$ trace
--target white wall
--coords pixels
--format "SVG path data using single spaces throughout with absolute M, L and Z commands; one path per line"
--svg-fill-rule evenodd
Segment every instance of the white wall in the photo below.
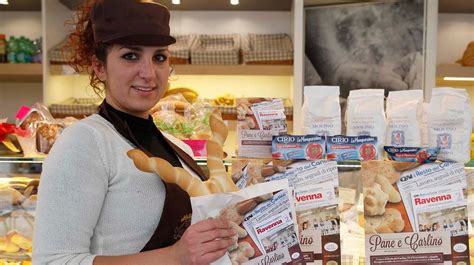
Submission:
M 8 118 L 8 122 L 15 123 L 15 115 L 17 111 L 21 105 L 25 105 L 30 106 L 37 102 L 42 102 L 42 83 L 12 83 L 0 82 L 0 119 L 4 118 Z
M 19 83 L 4 82 L 0 79 L 0 118 L 8 118 L 9 122 L 14 122 L 14 119 L 16 112 L 21 105 L 31 105 L 42 100 L 42 82 L 32 83 Z M 0 34 L 6 34 L 8 39 L 11 35 L 18 36 L 24 36 L 31 39 L 35 39 L 42 36 L 42 31 L 41 12 L 37 11 L 33 12 L 28 12 L 4 11 L 0 13 Z
M 12 35 L 17 36 L 24 36 L 33 39 L 39 38 L 42 34 L 41 29 L 42 24 L 41 19 L 41 12 L 37 11 L 33 12 L 24 12 L 4 11 L 0 13 L 0 34 L 6 34 L 7 38 Z
M 460 14 L 440 13 L 438 17 L 438 41 L 437 60 L 437 64 L 453 64 L 457 60 L 461 58 L 469 42 L 474 40 L 474 14 Z
M 53 47 L 66 38 L 69 31 L 71 31 L 71 25 L 66 23 L 71 21 L 73 17 L 73 12 L 57 0 L 44 0 L 44 4 L 43 9 L 45 10 L 44 14 L 43 12 L 45 25 L 44 26 L 47 51 Z

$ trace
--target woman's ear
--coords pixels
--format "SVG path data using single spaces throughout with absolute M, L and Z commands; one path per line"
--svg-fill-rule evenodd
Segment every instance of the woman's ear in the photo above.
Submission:
M 94 71 L 96 76 L 98 77 L 100 81 L 105 82 L 107 78 L 106 70 L 105 68 L 105 64 L 99 60 L 98 60 L 96 56 L 95 57 L 94 55 L 92 64 L 93 68 L 93 72 Z

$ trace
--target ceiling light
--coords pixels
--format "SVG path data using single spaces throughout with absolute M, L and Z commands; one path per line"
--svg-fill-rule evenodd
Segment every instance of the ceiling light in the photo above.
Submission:
M 474 77 L 444 77 L 443 80 L 448 81 L 474 81 Z
M 10 4 L 8 2 L 8 0 L 0 0 L 0 4 L 6 5 Z
M 180 4 L 180 0 L 172 0 L 172 4 L 179 5 Z
M 239 4 L 239 0 L 230 0 L 230 3 L 233 5 L 238 5 Z

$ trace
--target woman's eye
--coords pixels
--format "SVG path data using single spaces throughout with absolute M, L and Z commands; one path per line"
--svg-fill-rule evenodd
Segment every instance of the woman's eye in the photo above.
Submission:
M 154 56 L 155 60 L 155 61 L 159 62 L 163 62 L 167 60 L 167 56 L 163 54 L 158 54 Z
M 122 58 L 124 58 L 126 60 L 134 60 L 138 59 L 138 58 L 137 54 L 133 53 L 127 53 L 123 55 L 122 54 Z

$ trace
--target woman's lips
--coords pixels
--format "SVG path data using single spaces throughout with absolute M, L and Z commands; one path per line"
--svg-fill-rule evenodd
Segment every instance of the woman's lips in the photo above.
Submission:
M 155 86 L 133 86 L 131 87 L 137 90 L 145 92 L 149 92 L 155 89 L 157 87 Z

